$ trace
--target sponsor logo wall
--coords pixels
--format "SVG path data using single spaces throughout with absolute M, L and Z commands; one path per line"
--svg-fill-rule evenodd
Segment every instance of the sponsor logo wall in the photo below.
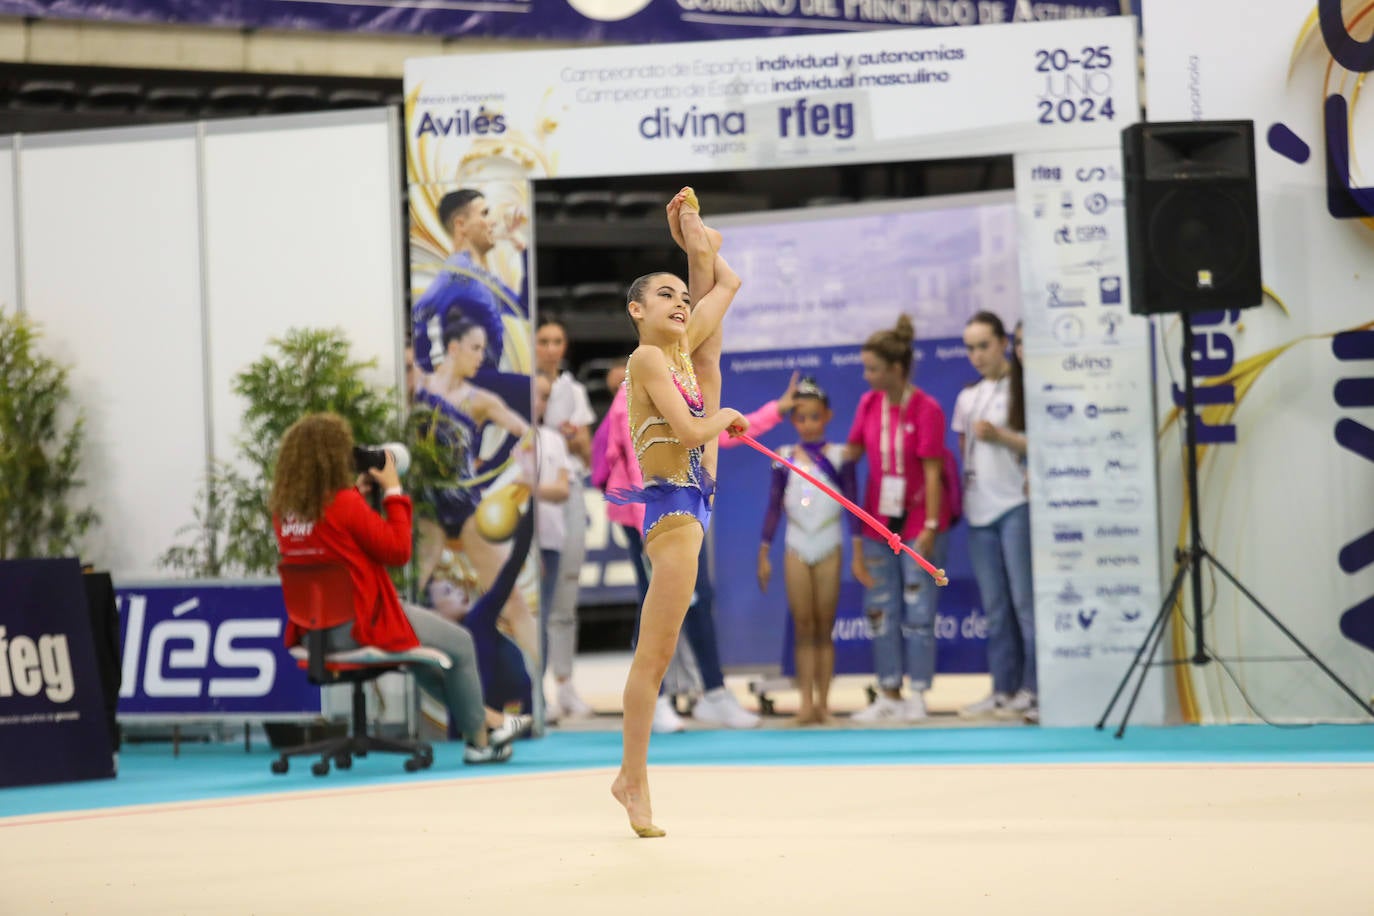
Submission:
M 1026 391 L 1032 533 L 1042 717 L 1044 724 L 1083 724 L 1095 722 L 1153 621 L 1160 599 L 1152 391 L 1148 321 L 1129 313 L 1120 147 L 1099 150 L 1017 156 L 1016 181 L 1020 220 L 1021 276 L 1025 303 Z M 1163 681 L 1153 674 L 1132 717 L 1135 722 L 1161 722 L 1165 713 Z

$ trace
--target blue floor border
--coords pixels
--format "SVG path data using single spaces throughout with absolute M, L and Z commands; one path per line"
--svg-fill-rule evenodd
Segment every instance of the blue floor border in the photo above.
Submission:
M 1290 728 L 1264 726 L 1132 727 L 1120 741 L 1108 731 L 1022 727 L 798 730 L 770 729 L 747 732 L 699 731 L 653 737 L 650 759 L 652 765 L 744 766 L 1178 764 L 1374 764 L 1374 725 L 1318 725 Z M 318 789 L 344 790 L 429 780 L 551 773 L 619 765 L 619 731 L 554 732 L 543 739 L 521 742 L 508 764 L 468 767 L 461 763 L 461 744 L 437 744 L 434 768 L 418 774 L 403 773 L 400 755 L 374 755 L 321 779 L 309 774 L 309 760 L 295 760 L 288 775 L 275 776 L 268 771 L 273 752 L 263 744 L 246 753 L 241 744 L 183 744 L 177 758 L 168 744 L 129 745 L 121 754 L 117 779 L 0 790 L 0 818 L 161 803 L 191 802 Z

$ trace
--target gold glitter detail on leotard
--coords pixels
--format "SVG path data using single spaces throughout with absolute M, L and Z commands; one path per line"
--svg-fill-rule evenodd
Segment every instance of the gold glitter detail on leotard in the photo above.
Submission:
M 637 459 L 646 484 L 655 482 L 668 483 L 680 486 L 701 487 L 700 457 L 704 450 L 700 447 L 690 449 L 683 446 L 679 438 L 673 434 L 667 420 L 661 416 L 649 416 L 640 421 L 636 416 L 636 395 L 641 393 L 635 383 L 633 375 L 627 370 L 626 376 L 628 421 Z M 679 358 L 683 366 L 669 366 L 677 385 L 694 416 L 704 415 L 700 388 L 688 354 L 680 349 Z M 667 427 L 668 435 L 647 435 L 660 426 Z

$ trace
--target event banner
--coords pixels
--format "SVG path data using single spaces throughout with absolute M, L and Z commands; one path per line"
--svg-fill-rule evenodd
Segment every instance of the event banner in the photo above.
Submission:
M 212 717 L 299 718 L 321 714 L 321 690 L 312 685 L 284 646 L 283 633 L 286 617 L 280 585 L 206 582 L 123 586 L 116 591 L 121 623 L 122 673 L 118 712 L 120 716 L 208 718 Z
M 1262 307 L 1197 316 L 1189 353 L 1199 390 L 1200 518 L 1205 545 L 1262 603 L 1363 698 L 1374 693 L 1374 391 L 1374 314 L 1369 267 L 1374 258 L 1374 188 L 1358 163 L 1374 149 L 1374 114 L 1358 93 L 1374 64 L 1371 0 L 1214 0 L 1205 4 L 1152 0 L 1147 6 L 1149 112 L 1154 120 L 1252 119 L 1255 123 L 1262 276 L 1267 295 Z M 1206 643 L 1225 660 L 1239 687 L 1218 664 L 1177 668 L 1182 713 L 1194 722 L 1368 718 L 1223 576 L 1208 573 L 1206 588 Z M 1188 525 L 1180 451 L 1183 341 L 1177 317 L 1159 318 L 1158 391 L 1164 550 L 1182 543 Z M 1181 659 L 1191 654 L 1191 634 L 1175 632 L 1174 650 Z
M 0 561 L 0 787 L 114 777 L 115 767 L 99 668 L 92 640 L 92 626 L 80 566 L 76 558 Z
M 834 414 L 826 429 L 826 442 L 846 442 L 859 398 L 869 390 L 861 375 L 860 348 L 871 333 L 890 327 L 903 311 L 915 322 L 918 339 L 914 381 L 944 409 L 946 446 L 957 456 L 957 438 L 948 427 L 957 394 L 977 377 L 967 358 L 960 335 L 972 314 L 986 309 L 999 315 L 1009 330 L 1020 316 L 1015 210 L 1009 192 L 995 193 L 743 215 L 710 221 L 723 232 L 733 265 L 748 279 L 726 317 L 722 369 L 725 403 L 747 413 L 782 394 L 794 370 L 811 379 L 826 392 Z M 749 449 L 722 451 L 718 498 L 712 529 L 717 605 L 723 660 L 733 666 L 778 664 L 790 672 L 788 597 L 783 574 L 786 518 L 779 525 L 771 550 L 772 581 L 761 591 L 757 563 L 772 471 L 771 463 Z M 951 585 L 940 591 L 936 622 L 937 669 L 944 673 L 986 672 L 986 623 L 965 545 L 966 525 L 953 527 L 946 566 Z M 833 633 L 838 673 L 872 672 L 872 632 L 864 613 L 863 588 L 851 575 L 849 534 L 861 531 L 859 522 L 845 518 L 841 588 Z M 786 420 L 761 440 L 775 450 L 798 443 L 797 430 Z M 860 482 L 873 470 L 865 460 L 857 468 Z
M 198 24 L 239 28 L 261 28 L 418 34 L 460 37 L 589 42 L 661 42 L 804 34 L 820 31 L 867 30 L 912 27 L 962 26 L 1109 16 L 1121 13 L 1121 0 L 443 0 L 421 3 L 410 0 L 363 2 L 304 0 L 233 0 L 212 4 L 199 0 L 0 0 L 0 16 Z
M 1149 326 L 1144 318 L 1130 315 L 1120 148 L 1020 154 L 1015 161 L 1026 357 L 1025 381 L 1037 643 L 1043 724 L 1068 726 L 1095 723 L 1159 610 L 1160 576 Z M 1163 682 L 1154 675 L 1132 717 L 1138 723 L 1160 723 L 1165 715 Z
M 539 552 L 531 549 L 535 525 L 533 492 L 538 473 L 531 412 L 533 333 L 527 248 L 529 244 L 529 183 L 522 177 L 461 170 L 445 182 L 411 186 L 409 246 L 412 306 L 408 321 L 413 371 L 408 382 L 412 447 L 421 480 L 416 489 L 418 579 L 422 602 L 472 632 L 487 705 L 530 712 L 541 697 L 529 672 L 540 671 Z
M 1136 34 L 1133 19 L 1115 17 L 1062 23 L 930 31 L 914 30 L 691 44 L 543 52 L 514 55 L 464 55 L 408 61 L 405 69 L 410 181 L 423 185 L 480 178 L 578 177 L 887 161 L 1006 153 L 1026 149 L 1094 147 L 1137 118 Z

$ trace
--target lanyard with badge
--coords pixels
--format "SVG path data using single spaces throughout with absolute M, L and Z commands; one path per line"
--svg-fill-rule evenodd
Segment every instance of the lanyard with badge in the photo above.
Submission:
M 1009 377 L 1003 374 L 989 389 L 989 393 L 976 408 L 970 411 L 969 419 L 964 436 L 964 486 L 966 490 L 972 486 L 976 476 L 972 460 L 973 449 L 978 440 L 975 431 L 976 424 L 981 420 L 985 419 L 986 415 L 1001 392 L 1003 381 Z
M 890 409 L 885 395 L 881 403 L 880 436 L 879 449 L 882 474 L 880 486 L 878 514 L 894 519 L 904 519 L 906 508 L 906 481 L 904 473 L 904 436 L 902 430 L 902 421 L 910 396 L 910 389 L 904 391 L 898 410 L 897 429 L 889 434 L 889 419 Z

